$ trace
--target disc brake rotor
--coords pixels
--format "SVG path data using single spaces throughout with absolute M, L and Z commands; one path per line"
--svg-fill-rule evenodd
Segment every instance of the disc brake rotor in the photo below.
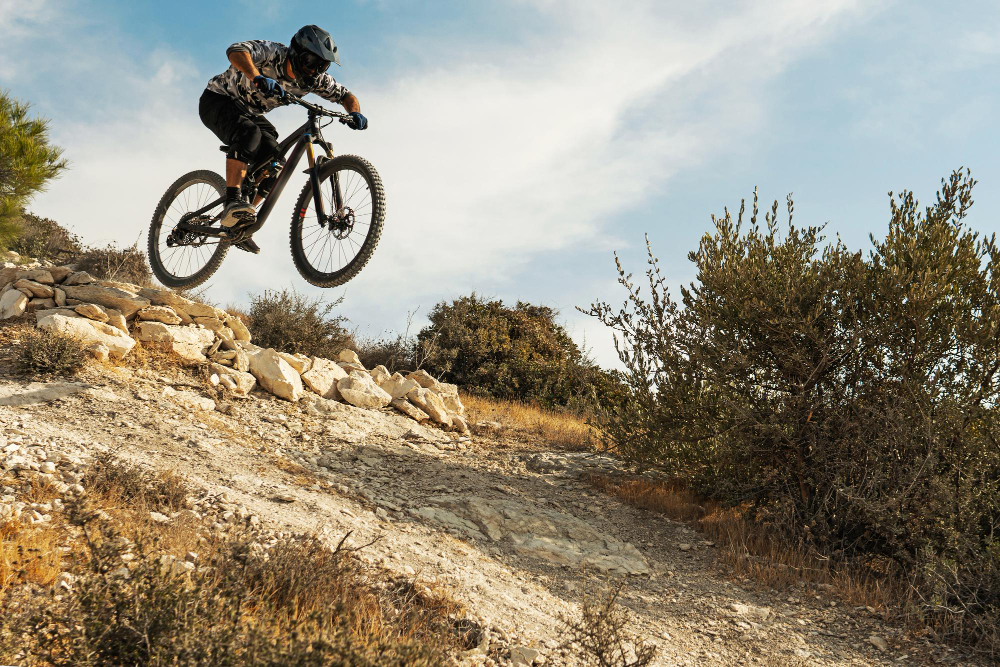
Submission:
M 333 236 L 339 240 L 343 240 L 349 236 L 353 230 L 356 220 L 354 211 L 349 207 L 342 207 L 336 214 L 329 216 L 328 225 L 328 229 Z

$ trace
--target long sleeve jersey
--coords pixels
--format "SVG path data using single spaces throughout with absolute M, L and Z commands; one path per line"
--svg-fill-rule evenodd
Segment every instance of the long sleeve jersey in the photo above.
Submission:
M 234 52 L 244 52 L 249 54 L 253 62 L 262 75 L 276 80 L 285 90 L 298 96 L 313 93 L 331 102 L 339 103 L 349 94 L 349 90 L 325 72 L 317 76 L 316 85 L 310 88 L 303 87 L 294 79 L 289 78 L 286 74 L 285 63 L 287 56 L 288 47 L 280 43 L 266 40 L 250 40 L 235 43 L 227 49 L 227 56 Z M 250 114 L 262 115 L 282 104 L 278 97 L 266 97 L 257 90 L 251 79 L 231 65 L 226 71 L 212 78 L 207 85 L 207 90 L 230 97 Z

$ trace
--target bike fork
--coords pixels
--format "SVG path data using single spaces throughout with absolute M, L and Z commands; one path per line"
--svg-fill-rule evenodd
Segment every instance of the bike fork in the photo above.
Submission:
M 319 223 L 325 227 L 326 221 L 326 213 L 321 191 L 319 175 L 316 163 L 313 144 L 310 140 L 307 153 L 310 166 L 310 177 L 314 195 L 314 202 L 316 209 Z M 338 173 L 334 172 L 330 178 L 333 192 L 334 216 L 338 215 L 344 206 L 343 196 Z M 333 159 L 333 155 L 329 146 L 324 144 L 325 149 L 328 159 Z

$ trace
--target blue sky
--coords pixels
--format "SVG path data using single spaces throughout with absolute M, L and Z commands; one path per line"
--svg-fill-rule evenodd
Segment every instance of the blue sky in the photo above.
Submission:
M 197 100 L 208 78 L 226 67 L 225 48 L 233 41 L 256 38 L 286 41 L 301 24 L 316 23 L 330 30 L 341 49 L 343 66 L 334 74 L 358 95 L 372 129 L 328 133 L 338 152 L 363 154 L 375 163 L 387 184 L 387 227 L 376 256 L 357 280 L 325 296 L 344 297 L 342 309 L 364 336 L 402 330 L 415 308 L 414 327 L 435 302 L 471 292 L 558 307 L 572 333 L 607 366 L 616 361 L 609 334 L 573 309 L 597 298 L 618 302 L 612 250 L 637 274 L 645 268 L 643 234 L 647 232 L 671 282 L 681 285 L 694 277 L 686 255 L 710 227 L 709 214 L 734 208 L 757 187 L 765 201 L 795 193 L 797 223 L 825 223 L 852 248 L 868 248 L 868 233 L 883 234 L 888 218 L 887 191 L 909 188 L 929 202 L 941 177 L 964 165 L 980 180 L 971 225 L 989 234 L 1000 226 L 1000 84 L 1000 6 L 995 2 L 724 1 L 716 2 L 533 0 L 422 3 L 415 0 L 342 0 L 338 2 L 113 2 L 90 0 L 0 0 L 0 84 L 52 119 L 52 133 L 74 168 L 31 204 L 37 213 L 58 219 L 92 242 L 142 243 L 157 199 L 175 177 L 191 169 L 223 167 L 216 140 L 197 119 Z M 296 275 L 287 250 L 287 222 L 299 183 L 294 183 L 258 238 L 265 252 L 257 258 L 233 251 L 213 281 L 208 296 L 221 304 L 246 302 L 248 292 L 289 286 L 318 295 Z M 284 109 L 271 116 L 281 132 L 299 125 L 299 113 Z

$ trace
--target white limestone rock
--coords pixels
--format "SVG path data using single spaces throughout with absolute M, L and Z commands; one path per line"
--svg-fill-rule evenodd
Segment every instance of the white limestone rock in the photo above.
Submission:
M 241 371 L 215 363 L 210 366 L 211 371 L 218 375 L 220 382 L 224 384 L 232 390 L 235 394 L 245 396 L 249 394 L 256 385 L 256 378 L 250 373 Z
M 354 406 L 369 409 L 377 409 L 385 407 L 392 401 L 392 396 L 380 388 L 366 372 L 354 371 L 348 376 L 338 381 L 338 389 L 344 400 Z
M 251 342 L 251 335 L 249 330 L 239 317 L 231 315 L 226 316 L 225 323 L 233 332 L 235 340 Z
M 99 322 L 106 322 L 110 319 L 107 313 L 101 306 L 95 304 L 87 303 L 74 307 L 75 312 L 84 317 Z
M 0 319 L 6 319 L 22 316 L 25 312 L 29 301 L 28 297 L 18 290 L 11 288 L 4 292 L 0 298 Z
M 388 393 L 395 399 L 400 399 L 405 397 L 408 393 L 414 389 L 419 388 L 419 385 L 413 380 L 405 378 L 398 372 L 392 375 L 379 384 L 382 389 Z
M 49 285 L 40 283 L 26 278 L 22 278 L 13 283 L 14 288 L 22 290 L 27 290 L 33 297 L 42 298 L 50 298 L 54 296 L 54 289 Z
M 301 375 L 309 370 L 312 364 L 311 358 L 302 354 L 293 354 L 282 352 L 277 352 L 281 357 Z
M 269 348 L 252 355 L 249 360 L 250 371 L 260 383 L 261 387 L 280 398 L 295 402 L 301 398 L 303 391 L 302 378 L 274 349 Z
M 323 358 L 313 358 L 311 368 L 302 375 L 302 379 L 306 386 L 321 397 L 334 400 L 342 400 L 338 385 L 339 381 L 349 375 L 337 363 Z
M 67 335 L 88 343 L 99 343 L 104 345 L 108 348 L 110 356 L 117 358 L 122 358 L 135 346 L 135 342 L 130 336 L 107 324 L 80 317 L 69 317 L 56 313 L 39 320 L 37 324 L 38 328 L 48 331 Z
M 150 306 L 141 310 L 137 314 L 139 319 L 143 321 L 152 321 L 170 325 L 178 325 L 182 323 L 181 317 L 172 309 L 166 306 Z
M 416 421 L 421 422 L 429 419 L 429 415 L 415 406 L 406 399 L 404 398 L 394 398 L 390 404 L 393 407 L 407 416 Z
M 143 321 L 138 324 L 136 331 L 137 340 L 156 344 L 163 349 L 174 352 L 183 358 L 196 361 L 206 361 L 205 352 L 215 340 L 215 333 L 198 327 L 166 325 L 160 322 Z
M 378 365 L 369 372 L 375 382 L 380 386 L 392 376 L 384 365 Z
M 92 284 L 68 286 L 64 283 L 63 288 L 68 299 L 77 299 L 82 302 L 98 304 L 106 308 L 113 308 L 120 311 L 127 320 L 138 311 L 151 305 L 149 300 L 126 290 L 114 287 L 108 287 Z
M 436 422 L 446 427 L 452 426 L 452 418 L 445 406 L 443 400 L 440 396 L 429 389 L 421 387 L 419 387 L 410 391 L 406 396 L 413 404 L 425 412 Z
M 355 351 L 348 349 L 343 349 L 338 356 L 338 360 L 341 362 L 355 365 L 360 367 L 360 370 L 365 370 L 364 367 Z

